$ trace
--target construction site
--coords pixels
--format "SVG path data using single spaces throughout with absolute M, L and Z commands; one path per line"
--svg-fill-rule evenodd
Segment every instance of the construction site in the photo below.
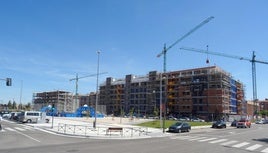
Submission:
M 38 93 L 34 93 L 33 96 L 33 109 L 38 111 L 45 112 L 48 116 L 52 116 L 73 117 L 81 117 L 85 116 L 90 117 L 95 117 L 95 112 L 97 117 L 103 117 L 106 112 L 105 108 L 103 106 L 99 105 L 98 107 L 98 111 L 95 111 L 95 107 L 93 100 L 96 96 L 96 94 L 91 93 L 88 95 L 75 95 L 75 96 L 71 93 L 66 91 L 62 91 L 56 90 L 58 91 L 51 91 Z
M 79 101 L 77 100 L 73 100 L 77 97 L 74 97 L 72 93 L 66 91 L 62 91 L 58 90 L 56 91 L 52 91 L 36 93 L 33 94 L 33 98 L 34 110 L 39 110 L 50 105 L 52 106 L 53 104 L 55 107 L 60 112 L 75 112 L 75 111 L 79 106 Z
M 109 77 L 100 85 L 99 89 L 98 112 L 108 115 L 121 116 L 131 116 L 142 117 L 159 116 L 159 114 L 178 117 L 186 116 L 189 117 L 201 117 L 208 120 L 214 120 L 220 118 L 224 118 L 230 115 L 248 115 L 247 108 L 247 102 L 245 99 L 244 86 L 241 82 L 234 79 L 231 74 L 216 66 L 211 66 L 199 68 L 174 71 L 163 73 L 155 71 L 151 71 L 145 76 L 126 75 L 125 78 L 117 79 Z M 62 91 L 53 91 L 49 92 L 34 93 L 33 98 L 34 110 L 39 110 L 50 105 L 56 106 L 58 113 L 75 113 L 79 107 L 86 105 L 95 109 L 96 94 L 91 93 L 90 95 L 82 96 L 83 95 L 74 96 L 70 92 Z
M 156 116 L 161 112 L 166 115 L 179 116 L 185 116 L 192 117 L 197 116 L 205 118 L 209 120 L 223 117 L 227 117 L 230 115 L 243 115 L 247 114 L 246 109 L 246 103 L 244 95 L 244 85 L 240 82 L 236 80 L 227 72 L 216 66 L 210 66 L 212 67 L 207 67 L 192 69 L 162 73 L 158 73 L 157 71 L 151 71 L 147 76 L 142 76 L 126 75 L 126 77 L 122 79 L 107 78 L 105 83 L 100 85 L 100 99 L 99 104 L 106 106 L 107 112 L 108 114 L 121 115 L 127 115 L 132 114 L 140 117 L 143 116 Z
M 253 105 L 254 111 L 248 111 L 248 103 L 245 99 L 245 86 L 239 81 L 234 79 L 231 74 L 221 69 L 220 67 L 214 66 L 166 72 L 166 55 L 169 50 L 200 28 L 215 18 L 211 15 L 182 36 L 169 46 L 164 45 L 163 50 L 156 56 L 159 57 L 163 56 L 163 72 L 152 71 L 144 76 L 126 75 L 125 78 L 117 79 L 110 77 L 106 78 L 106 81 L 100 85 L 97 92 L 86 97 L 78 95 L 78 80 L 88 77 L 97 76 L 105 73 L 99 73 L 99 68 L 97 74 L 80 77 L 72 78 L 70 81 L 76 81 L 76 92 L 74 97 L 70 97 L 68 93 L 64 93 L 50 96 L 44 95 L 48 93 L 39 93 L 34 96 L 34 104 L 38 107 L 51 103 L 55 103 L 59 109 L 57 110 L 66 112 L 73 111 L 83 104 L 87 104 L 98 109 L 101 105 L 106 115 L 125 116 L 135 116 L 140 117 L 173 115 L 172 116 L 202 117 L 207 120 L 211 120 L 223 118 L 227 118 L 231 115 L 256 115 L 258 111 L 256 76 L 256 72 L 255 63 L 268 64 L 268 62 L 256 60 L 254 51 L 251 58 L 249 58 L 208 51 L 208 45 L 206 50 L 197 49 L 186 47 L 181 47 L 180 50 L 190 51 L 214 55 L 241 60 L 252 62 Z M 98 66 L 99 64 L 99 52 L 98 53 Z M 206 62 L 209 63 L 209 58 Z

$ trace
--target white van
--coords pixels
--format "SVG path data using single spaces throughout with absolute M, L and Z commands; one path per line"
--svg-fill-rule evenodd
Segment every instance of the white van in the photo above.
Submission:
M 21 114 L 19 116 L 19 121 L 23 123 L 31 123 L 35 122 L 36 123 L 40 120 L 42 119 L 42 112 L 36 111 L 24 111 L 26 112 L 21 112 Z

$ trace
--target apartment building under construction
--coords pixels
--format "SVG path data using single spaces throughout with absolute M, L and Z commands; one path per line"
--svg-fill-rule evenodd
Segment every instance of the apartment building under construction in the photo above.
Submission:
M 244 91 L 244 86 L 241 82 L 234 80 L 230 73 L 226 72 L 217 66 L 210 66 L 212 67 L 207 67 L 162 73 L 155 71 L 151 71 L 147 76 L 141 76 L 127 75 L 122 79 L 114 79 L 109 76 L 104 83 L 100 85 L 99 102 L 100 105 L 106 105 L 107 113 L 117 115 L 132 113 L 136 115 L 145 116 L 153 115 L 157 112 L 160 113 L 160 110 L 168 115 L 183 116 L 202 116 L 207 119 L 225 116 L 232 114 L 242 115 L 246 113 Z
M 79 99 L 74 96 L 70 92 L 57 90 L 58 91 L 54 91 L 35 93 L 33 95 L 33 102 L 34 110 L 39 110 L 44 107 L 46 107 L 50 105 L 52 106 L 53 105 L 56 107 L 58 112 L 75 112 L 78 107 L 79 107 Z M 78 100 L 75 100 L 76 99 Z

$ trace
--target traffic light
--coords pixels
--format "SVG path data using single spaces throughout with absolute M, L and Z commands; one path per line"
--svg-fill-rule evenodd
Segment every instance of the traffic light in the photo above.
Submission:
M 6 86 L 12 86 L 12 79 L 10 78 L 6 78 Z

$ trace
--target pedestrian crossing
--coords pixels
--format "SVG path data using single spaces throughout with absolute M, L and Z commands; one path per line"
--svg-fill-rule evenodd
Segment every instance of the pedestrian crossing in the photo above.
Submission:
M 21 127 L 2 127 L 2 130 L 0 132 L 14 132 L 18 131 L 22 132 L 29 131 L 35 131 L 35 129 L 31 127 L 23 126 Z
M 244 150 L 257 152 L 264 153 L 268 153 L 268 146 L 263 144 L 259 144 L 250 142 L 246 142 L 234 140 L 232 140 L 224 138 L 211 137 L 201 136 L 196 136 L 182 135 L 180 136 L 174 136 L 170 137 L 170 139 L 177 140 L 182 140 L 193 141 L 202 143 L 217 144 L 221 146 L 225 146 L 233 148 L 237 148 L 244 149 Z

